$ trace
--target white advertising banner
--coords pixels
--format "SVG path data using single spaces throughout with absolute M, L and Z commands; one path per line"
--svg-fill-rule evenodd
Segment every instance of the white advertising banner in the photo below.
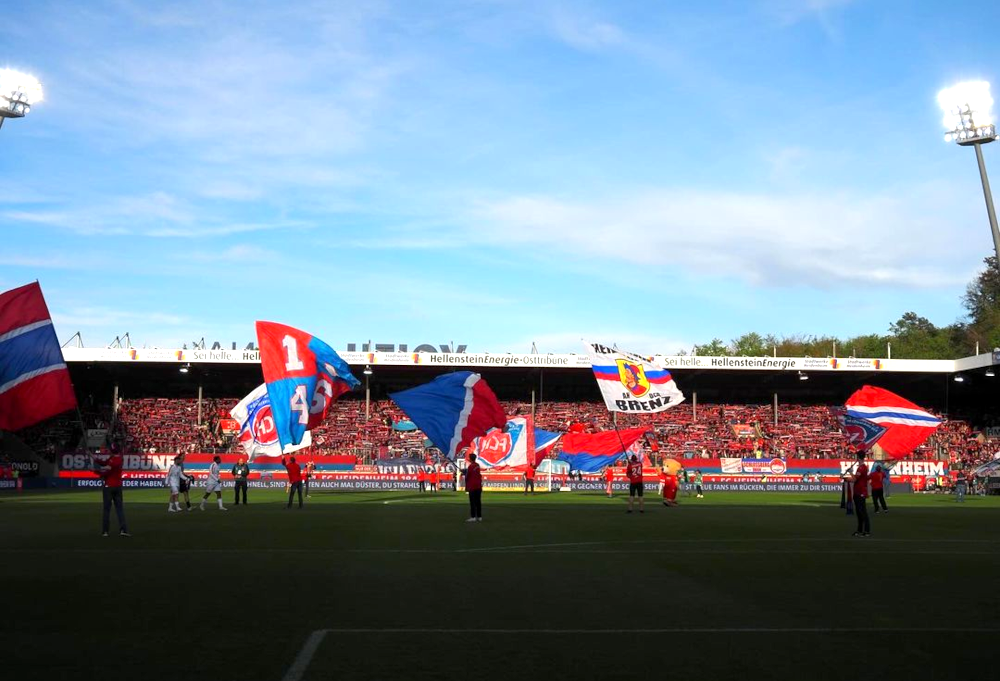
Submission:
M 951 373 L 962 370 L 964 360 L 920 360 L 853 358 L 725 357 L 657 355 L 651 358 L 654 365 L 670 370 L 761 371 L 857 372 L 862 373 L 896 372 Z M 349 365 L 415 366 L 485 368 L 567 368 L 590 369 L 592 362 L 588 354 L 492 353 L 455 353 L 345 352 L 338 353 Z M 90 362 L 225 364 L 260 364 L 260 355 L 258 350 L 203 350 L 147 348 L 85 348 L 67 347 L 62 350 L 67 363 Z

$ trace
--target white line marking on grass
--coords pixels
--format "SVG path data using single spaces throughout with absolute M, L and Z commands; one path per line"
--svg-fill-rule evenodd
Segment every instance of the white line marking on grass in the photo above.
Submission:
M 457 552 L 468 553 L 472 553 L 498 551 L 506 551 L 520 549 L 549 548 L 577 546 L 593 546 L 606 545 L 614 542 L 604 541 L 587 541 L 583 542 L 575 542 L 557 543 L 535 544 L 514 545 L 461 549 Z
M 754 633 L 766 634 L 781 633 L 968 633 L 1000 633 L 1000 628 L 994 627 L 833 627 L 696 627 L 678 628 L 620 628 L 606 629 L 556 628 L 335 628 L 320 630 L 311 634 L 310 639 L 319 632 L 335 634 L 484 634 L 507 635 L 537 634 L 542 635 L 590 635 L 675 634 Z
M 317 650 L 322 641 L 328 632 L 335 631 L 330 629 L 322 629 L 311 632 L 302 648 L 281 681 L 300 681 Z

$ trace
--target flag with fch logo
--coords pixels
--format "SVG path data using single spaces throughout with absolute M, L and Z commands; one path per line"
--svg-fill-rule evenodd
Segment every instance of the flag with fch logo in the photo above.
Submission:
M 595 377 L 609 411 L 632 413 L 650 413 L 663 411 L 683 402 L 685 397 L 675 383 L 669 371 L 655 365 L 652 358 L 595 343 L 586 343 Z

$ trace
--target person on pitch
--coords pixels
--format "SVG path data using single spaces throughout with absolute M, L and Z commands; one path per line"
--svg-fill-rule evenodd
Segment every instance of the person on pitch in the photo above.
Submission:
M 178 487 L 179 493 L 183 495 L 185 502 L 185 509 L 190 512 L 192 508 L 190 500 L 190 487 L 195 478 L 186 474 L 184 470 L 185 455 L 182 451 L 177 457 L 180 470 L 180 475 Z M 178 502 L 176 508 L 179 512 L 180 507 Z
M 870 521 L 867 510 L 866 501 L 868 495 L 869 473 L 868 467 L 864 462 L 864 452 L 860 450 L 857 454 L 857 464 L 854 473 L 846 478 L 852 486 L 852 495 L 854 511 L 857 518 L 857 529 L 851 536 L 870 537 Z
M 883 465 L 876 465 L 870 476 L 871 486 L 871 493 L 874 511 L 875 514 L 881 513 L 879 507 L 881 505 L 882 512 L 888 512 L 883 490 L 885 475 Z
M 247 505 L 247 499 L 248 477 L 251 470 L 241 455 L 231 472 L 234 479 L 234 505 L 239 505 L 240 501 L 240 494 L 242 490 L 243 505 Z
M 310 481 L 314 474 L 315 465 L 313 461 L 309 460 L 302 469 L 302 477 L 304 490 L 306 498 L 311 498 L 310 491 Z
M 301 475 L 301 469 L 294 456 L 288 458 L 287 462 L 283 456 L 281 462 L 286 469 L 288 475 L 289 491 L 288 502 L 286 508 L 290 509 L 296 492 L 298 493 L 298 505 L 299 509 L 303 508 L 303 497 Z
M 695 471 L 694 482 L 695 486 L 696 498 L 704 498 L 703 491 L 703 477 L 702 473 L 699 469 Z
M 613 467 L 614 466 L 610 465 L 606 467 L 604 476 L 606 481 L 606 493 L 609 499 L 613 497 L 613 489 L 612 487 L 614 479 L 614 474 Z
M 216 495 L 219 510 L 224 511 L 229 510 L 223 506 L 222 497 L 222 488 L 220 476 L 220 469 L 221 457 L 217 455 L 213 457 L 213 461 L 209 468 L 209 472 L 206 481 L 205 491 L 200 504 L 200 510 L 204 511 L 206 502 L 214 491 Z
M 166 484 L 170 491 L 170 497 L 168 505 L 168 512 L 179 512 L 182 510 L 179 503 L 180 485 L 184 482 L 189 482 L 190 480 L 183 471 L 181 456 L 177 456 L 168 470 L 166 480 Z M 190 504 L 187 508 L 190 509 Z
M 524 471 L 524 494 L 527 495 L 530 489 L 532 496 L 535 492 L 534 487 L 535 469 L 529 464 Z
M 643 479 L 642 464 L 634 453 L 630 458 L 628 462 L 626 473 L 629 480 L 629 497 L 627 513 L 632 513 L 634 500 L 637 496 L 639 500 L 639 512 L 644 514 Z
M 123 457 L 114 447 L 109 457 L 102 456 L 100 461 L 97 465 L 97 472 L 103 483 L 102 536 L 109 537 L 110 521 L 110 509 L 114 504 L 121 537 L 131 537 L 128 531 L 124 511 L 122 492 L 122 477 Z
M 669 470 L 664 470 L 662 474 L 662 479 L 663 487 L 662 491 L 663 497 L 663 505 L 670 507 L 677 506 L 676 498 L 678 489 L 678 479 L 677 475 Z
M 417 475 L 418 488 L 421 493 L 424 493 L 426 490 L 426 472 L 423 466 L 418 467 L 416 477 Z
M 438 490 L 438 477 L 437 470 L 432 466 L 429 470 L 427 477 L 428 479 L 428 484 L 431 492 L 436 493 Z
M 466 478 L 466 489 L 469 495 L 470 507 L 470 516 L 465 522 L 482 522 L 482 476 L 480 467 L 476 460 L 477 458 L 475 454 L 469 454 L 468 463 L 465 474 Z

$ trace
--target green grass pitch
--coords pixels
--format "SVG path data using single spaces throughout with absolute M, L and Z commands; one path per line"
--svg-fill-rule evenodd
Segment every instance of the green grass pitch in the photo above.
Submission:
M 485 494 L 483 524 L 466 524 L 466 496 L 453 493 L 314 493 L 304 510 L 285 510 L 280 492 L 250 490 L 251 506 L 168 515 L 165 490 L 124 490 L 131 539 L 100 536 L 100 495 L 96 492 L 3 494 L 0 499 L 3 678 L 21 679 L 246 679 L 602 679 L 669 678 L 706 679 L 942 679 L 995 674 L 982 659 L 1000 636 L 995 580 L 1000 571 L 1000 498 L 968 498 L 964 505 L 947 496 L 895 495 L 888 515 L 873 516 L 873 537 L 858 540 L 837 499 L 822 495 L 716 494 L 667 510 L 652 495 L 645 514 L 625 514 L 624 498 L 590 494 Z

